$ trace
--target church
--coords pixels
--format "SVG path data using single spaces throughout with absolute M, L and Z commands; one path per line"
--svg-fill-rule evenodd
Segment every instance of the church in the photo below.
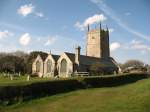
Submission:
M 46 57 L 43 57 L 39 55 L 37 56 L 32 65 L 32 74 L 35 74 L 39 76 L 40 77 L 56 77 L 56 76 L 65 78 L 74 76 L 78 73 L 85 72 L 89 73 L 91 65 L 97 63 L 97 62 L 103 64 L 101 65 L 105 65 L 106 69 L 110 71 L 112 73 L 116 72 L 117 73 L 119 69 L 117 62 L 111 57 L 110 57 L 109 38 L 109 29 L 107 28 L 105 29 L 101 27 L 101 23 L 99 27 L 100 28 L 90 29 L 90 26 L 88 26 L 87 36 L 86 53 L 87 54 L 83 55 L 80 54 L 81 48 L 82 47 L 78 46 L 75 49 L 75 53 L 64 52 L 60 55 L 56 55 L 49 53 L 48 53 Z

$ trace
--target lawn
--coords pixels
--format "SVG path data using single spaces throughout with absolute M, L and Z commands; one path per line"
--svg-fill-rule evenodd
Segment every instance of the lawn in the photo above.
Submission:
M 2 73 L 0 73 L 0 86 L 4 86 L 9 85 L 7 86 L 16 85 L 25 85 L 30 84 L 36 82 L 48 81 L 57 80 L 65 80 L 65 78 L 49 78 L 51 77 L 47 78 L 49 77 L 42 78 L 36 77 L 30 77 L 30 79 L 31 80 L 27 81 L 27 74 L 23 76 L 17 77 L 13 77 L 13 80 L 11 80 L 10 76 L 8 77 L 9 76 L 5 77 L 4 77 Z M 105 76 L 100 76 L 103 77 L 110 77 L 115 75 L 107 75 Z M 66 78 L 68 80 L 69 79 L 73 79 L 78 77 L 74 77 L 72 78 Z M 121 74 L 120 74 L 118 75 L 123 75 Z M 95 77 L 94 75 L 93 77 Z M 98 77 L 97 75 L 96 77 Z
M 149 112 L 150 110 L 150 78 L 146 79 L 140 80 L 134 83 L 120 86 L 116 87 L 112 87 L 98 88 L 92 89 L 80 90 L 63 94 L 58 94 L 56 95 L 43 98 L 25 102 L 23 103 L 17 104 L 10 106 L 6 106 L 0 107 L 0 112 Z
M 13 77 L 13 80 L 10 79 L 10 77 L 5 77 L 0 74 L 0 86 L 1 86 L 5 85 L 3 86 L 10 85 L 20 85 L 29 84 L 34 82 L 38 82 L 50 80 L 52 79 L 48 78 L 37 78 L 39 77 L 30 78 L 29 82 L 28 80 L 27 82 L 27 75 L 18 77 Z

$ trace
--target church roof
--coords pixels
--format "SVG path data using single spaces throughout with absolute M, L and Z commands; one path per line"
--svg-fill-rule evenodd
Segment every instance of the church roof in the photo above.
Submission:
M 48 54 L 39 54 L 43 61 L 47 58 Z
M 44 55 L 39 54 L 43 61 L 45 61 L 48 56 L 48 54 L 44 54 Z M 60 56 L 59 55 L 55 55 L 51 54 L 55 61 L 57 61 L 58 60 Z
M 60 56 L 58 55 L 53 55 L 52 53 L 52 56 L 56 62 L 58 60 Z
M 93 57 L 82 55 L 80 55 L 80 64 L 83 65 L 91 65 L 98 62 L 103 64 L 107 66 L 108 67 L 115 67 L 116 68 L 117 64 L 116 66 L 116 62 L 115 64 L 113 58 L 109 57 L 111 58 L 99 58 Z M 66 52 L 65 53 L 74 64 L 75 62 L 75 54 Z
M 74 64 L 75 58 L 75 54 L 67 52 L 65 52 L 65 53 Z

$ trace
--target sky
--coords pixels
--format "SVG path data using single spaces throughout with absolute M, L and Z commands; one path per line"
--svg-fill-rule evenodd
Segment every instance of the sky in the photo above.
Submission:
M 117 62 L 123 63 L 128 60 L 133 59 L 137 59 L 142 61 L 150 65 L 150 12 L 150 1 L 148 0 L 0 0 L 0 52 L 11 52 L 19 50 L 27 52 L 36 51 L 52 52 L 52 54 L 61 54 L 64 52 L 74 52 L 77 45 L 80 45 L 83 56 L 86 51 L 86 43 L 87 27 L 88 23 L 92 28 L 98 27 L 98 25 L 101 21 L 103 28 L 106 28 L 106 24 L 109 28 L 110 36 L 110 49 L 111 55 Z

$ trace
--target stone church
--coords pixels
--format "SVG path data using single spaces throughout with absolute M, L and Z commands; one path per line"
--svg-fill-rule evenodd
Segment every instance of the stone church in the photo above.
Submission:
M 85 72 L 89 72 L 91 65 L 96 63 L 98 62 L 106 66 L 106 69 L 111 71 L 111 73 L 116 72 L 118 72 L 118 65 L 115 60 L 111 57 L 110 58 L 109 39 L 109 29 L 103 29 L 100 23 L 100 27 L 95 29 L 90 29 L 89 25 L 88 28 L 87 37 L 86 54 L 87 55 L 81 55 L 80 53 L 81 47 L 79 46 L 75 48 L 75 53 L 73 53 L 65 52 L 60 55 L 56 55 L 49 53 L 46 58 L 41 57 L 43 56 L 38 55 L 36 59 L 34 61 L 32 65 L 32 72 L 33 74 L 37 74 L 40 77 L 56 77 L 54 76 L 63 77 L 71 77 L 77 74 L 78 73 Z

